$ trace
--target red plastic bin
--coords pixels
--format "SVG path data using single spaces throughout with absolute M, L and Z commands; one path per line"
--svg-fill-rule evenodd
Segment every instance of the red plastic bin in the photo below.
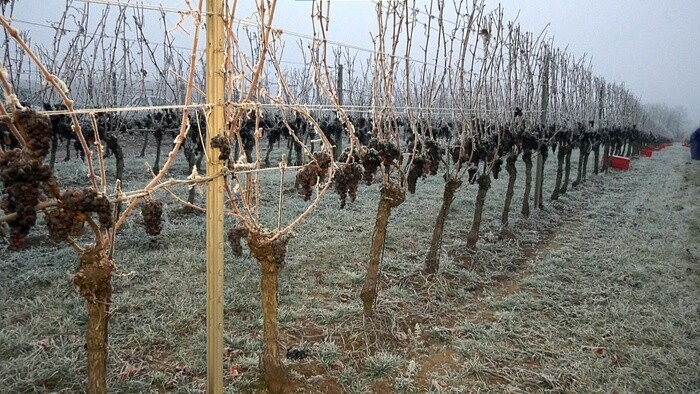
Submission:
M 640 155 L 644 157 L 652 157 L 653 151 L 653 150 L 647 147 L 643 148 L 642 148 L 640 152 Z
M 629 169 L 630 163 L 630 159 L 626 157 L 622 156 L 611 155 L 609 159 L 610 167 L 621 170 L 625 171 Z

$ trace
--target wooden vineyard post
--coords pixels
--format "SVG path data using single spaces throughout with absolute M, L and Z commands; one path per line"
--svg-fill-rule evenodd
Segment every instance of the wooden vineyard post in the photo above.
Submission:
M 341 106 L 343 105 L 343 65 L 339 63 L 338 68 L 336 86 L 336 94 L 338 101 L 338 105 Z M 343 135 L 342 130 L 336 134 L 335 139 L 336 146 L 335 149 L 335 159 L 339 158 L 343 151 L 343 140 L 342 142 Z
M 601 144 L 605 144 L 603 155 L 603 162 L 607 164 L 608 156 L 608 151 L 610 142 L 608 138 L 601 138 L 604 136 L 600 135 L 598 141 L 595 151 L 595 155 L 594 172 L 597 175 L 599 172 L 599 153 Z M 604 101 L 605 95 L 605 84 L 601 83 L 599 88 L 598 105 L 598 129 L 604 133 L 608 133 L 602 129 L 603 124 L 603 120 L 605 117 Z M 607 167 L 606 164 L 603 164 L 602 169 L 606 171 Z
M 338 99 L 338 103 L 341 107 L 343 104 L 343 65 L 339 63 L 338 68 L 337 75 L 336 90 L 336 94 Z
M 541 103 L 540 126 L 542 127 L 542 131 L 546 136 L 547 124 L 547 114 L 549 99 L 549 55 L 545 53 L 543 67 L 544 67 L 542 79 Z M 543 143 L 542 136 L 538 136 L 538 142 L 539 153 L 537 157 L 535 185 L 534 204 L 536 208 L 543 208 L 543 181 L 544 159 L 542 153 L 541 144 Z
M 215 176 L 207 185 L 206 208 L 207 282 L 207 393 L 223 393 L 223 241 L 224 178 Z M 224 167 L 218 153 L 214 153 L 211 144 L 212 138 L 224 135 L 224 76 L 220 69 L 224 63 L 224 28 L 222 0 L 207 0 L 206 33 L 206 100 L 211 106 L 208 116 L 206 139 L 207 161 L 207 177 L 221 173 Z

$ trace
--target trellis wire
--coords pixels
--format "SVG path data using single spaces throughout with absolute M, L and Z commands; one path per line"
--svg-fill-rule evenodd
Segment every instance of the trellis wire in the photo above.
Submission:
M 213 104 L 201 103 L 195 103 L 193 104 L 180 104 L 153 106 L 138 106 L 95 108 L 91 108 L 77 109 L 73 111 L 62 110 L 40 111 L 40 112 L 50 116 L 61 115 L 67 115 L 71 113 L 82 114 L 105 113 L 132 112 L 187 109 L 208 109 Z M 401 106 L 398 110 L 410 110 L 419 112 L 423 109 L 426 113 L 451 114 L 456 107 Z M 243 108 L 248 107 L 258 109 L 280 109 L 280 104 L 256 102 L 250 102 L 242 103 L 230 102 L 225 104 L 235 108 Z M 289 110 L 299 107 L 315 111 L 333 112 L 338 108 L 332 105 L 316 104 L 299 104 L 291 103 Z M 366 112 L 386 109 L 389 108 L 385 106 L 369 105 L 343 105 L 342 108 L 349 112 Z M 486 113 L 499 113 L 503 111 L 496 109 L 491 110 L 487 109 L 481 109 L 477 110 L 469 108 L 460 111 L 466 114 L 470 115 Z M 541 110 L 522 110 L 523 113 L 532 114 L 538 114 L 542 112 Z

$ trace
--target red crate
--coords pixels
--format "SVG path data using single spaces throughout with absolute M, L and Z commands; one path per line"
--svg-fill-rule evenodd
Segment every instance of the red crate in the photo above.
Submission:
M 630 165 L 630 159 L 626 157 L 622 156 L 619 156 L 613 155 L 609 157 L 610 167 L 621 170 L 628 170 Z
M 651 148 L 647 147 L 643 148 L 642 148 L 640 152 L 640 155 L 644 157 L 652 157 L 653 151 Z

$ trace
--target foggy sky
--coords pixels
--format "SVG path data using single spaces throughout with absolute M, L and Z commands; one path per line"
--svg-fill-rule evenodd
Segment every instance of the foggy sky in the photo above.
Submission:
M 579 58 L 585 54 L 591 61 L 594 73 L 609 82 L 624 83 L 627 88 L 644 103 L 664 103 L 672 107 L 685 106 L 694 128 L 700 125 L 700 0 L 502 0 L 505 21 L 517 20 L 523 30 L 538 33 L 547 26 L 547 37 L 554 37 L 554 45 L 560 48 L 568 47 L 568 52 Z M 371 48 L 370 32 L 376 31 L 374 4 L 366 0 L 332 0 L 331 7 L 329 39 Z M 277 27 L 310 34 L 311 1 L 279 0 L 275 21 Z M 14 18 L 43 23 L 56 20 L 64 8 L 65 2 L 61 0 L 18 0 Z M 40 28 L 17 24 L 22 30 L 29 29 L 35 43 L 48 33 Z M 143 3 L 184 8 L 182 0 L 150 0 Z M 487 10 L 496 8 L 500 2 L 486 0 Z M 243 13 L 252 1 L 238 1 Z M 418 0 L 417 3 L 421 9 L 429 0 Z
M 568 52 L 579 58 L 586 54 L 592 63 L 594 74 L 601 76 L 608 82 L 624 83 L 627 88 L 644 103 L 665 103 L 671 107 L 685 106 L 694 128 L 700 126 L 700 0 L 503 0 L 499 2 L 486 0 L 486 10 L 497 8 L 499 3 L 504 7 L 504 21 L 517 20 L 523 30 L 539 34 L 546 26 L 547 36 L 554 37 L 554 46 L 561 48 L 568 47 Z M 336 1 L 331 2 L 331 30 L 337 39 L 344 42 L 355 36 L 370 48 L 369 33 L 375 26 L 374 5 L 367 1 Z M 279 14 L 278 22 L 302 29 L 300 18 L 290 22 L 289 14 L 301 14 L 308 19 L 310 4 L 306 1 L 285 1 L 280 9 L 286 11 Z M 416 4 L 430 3 L 424 0 Z
M 700 1 L 690 0 L 572 0 L 562 1 L 528 0 L 526 7 L 523 1 L 511 0 L 502 2 L 506 9 L 517 9 L 522 7 L 518 21 L 529 30 L 536 29 L 550 22 L 548 31 L 559 47 L 568 46 L 568 51 L 578 56 L 586 53 L 591 57 L 594 73 L 603 77 L 608 81 L 622 83 L 645 103 L 663 102 L 672 107 L 680 105 L 685 106 L 694 127 L 700 126 Z

